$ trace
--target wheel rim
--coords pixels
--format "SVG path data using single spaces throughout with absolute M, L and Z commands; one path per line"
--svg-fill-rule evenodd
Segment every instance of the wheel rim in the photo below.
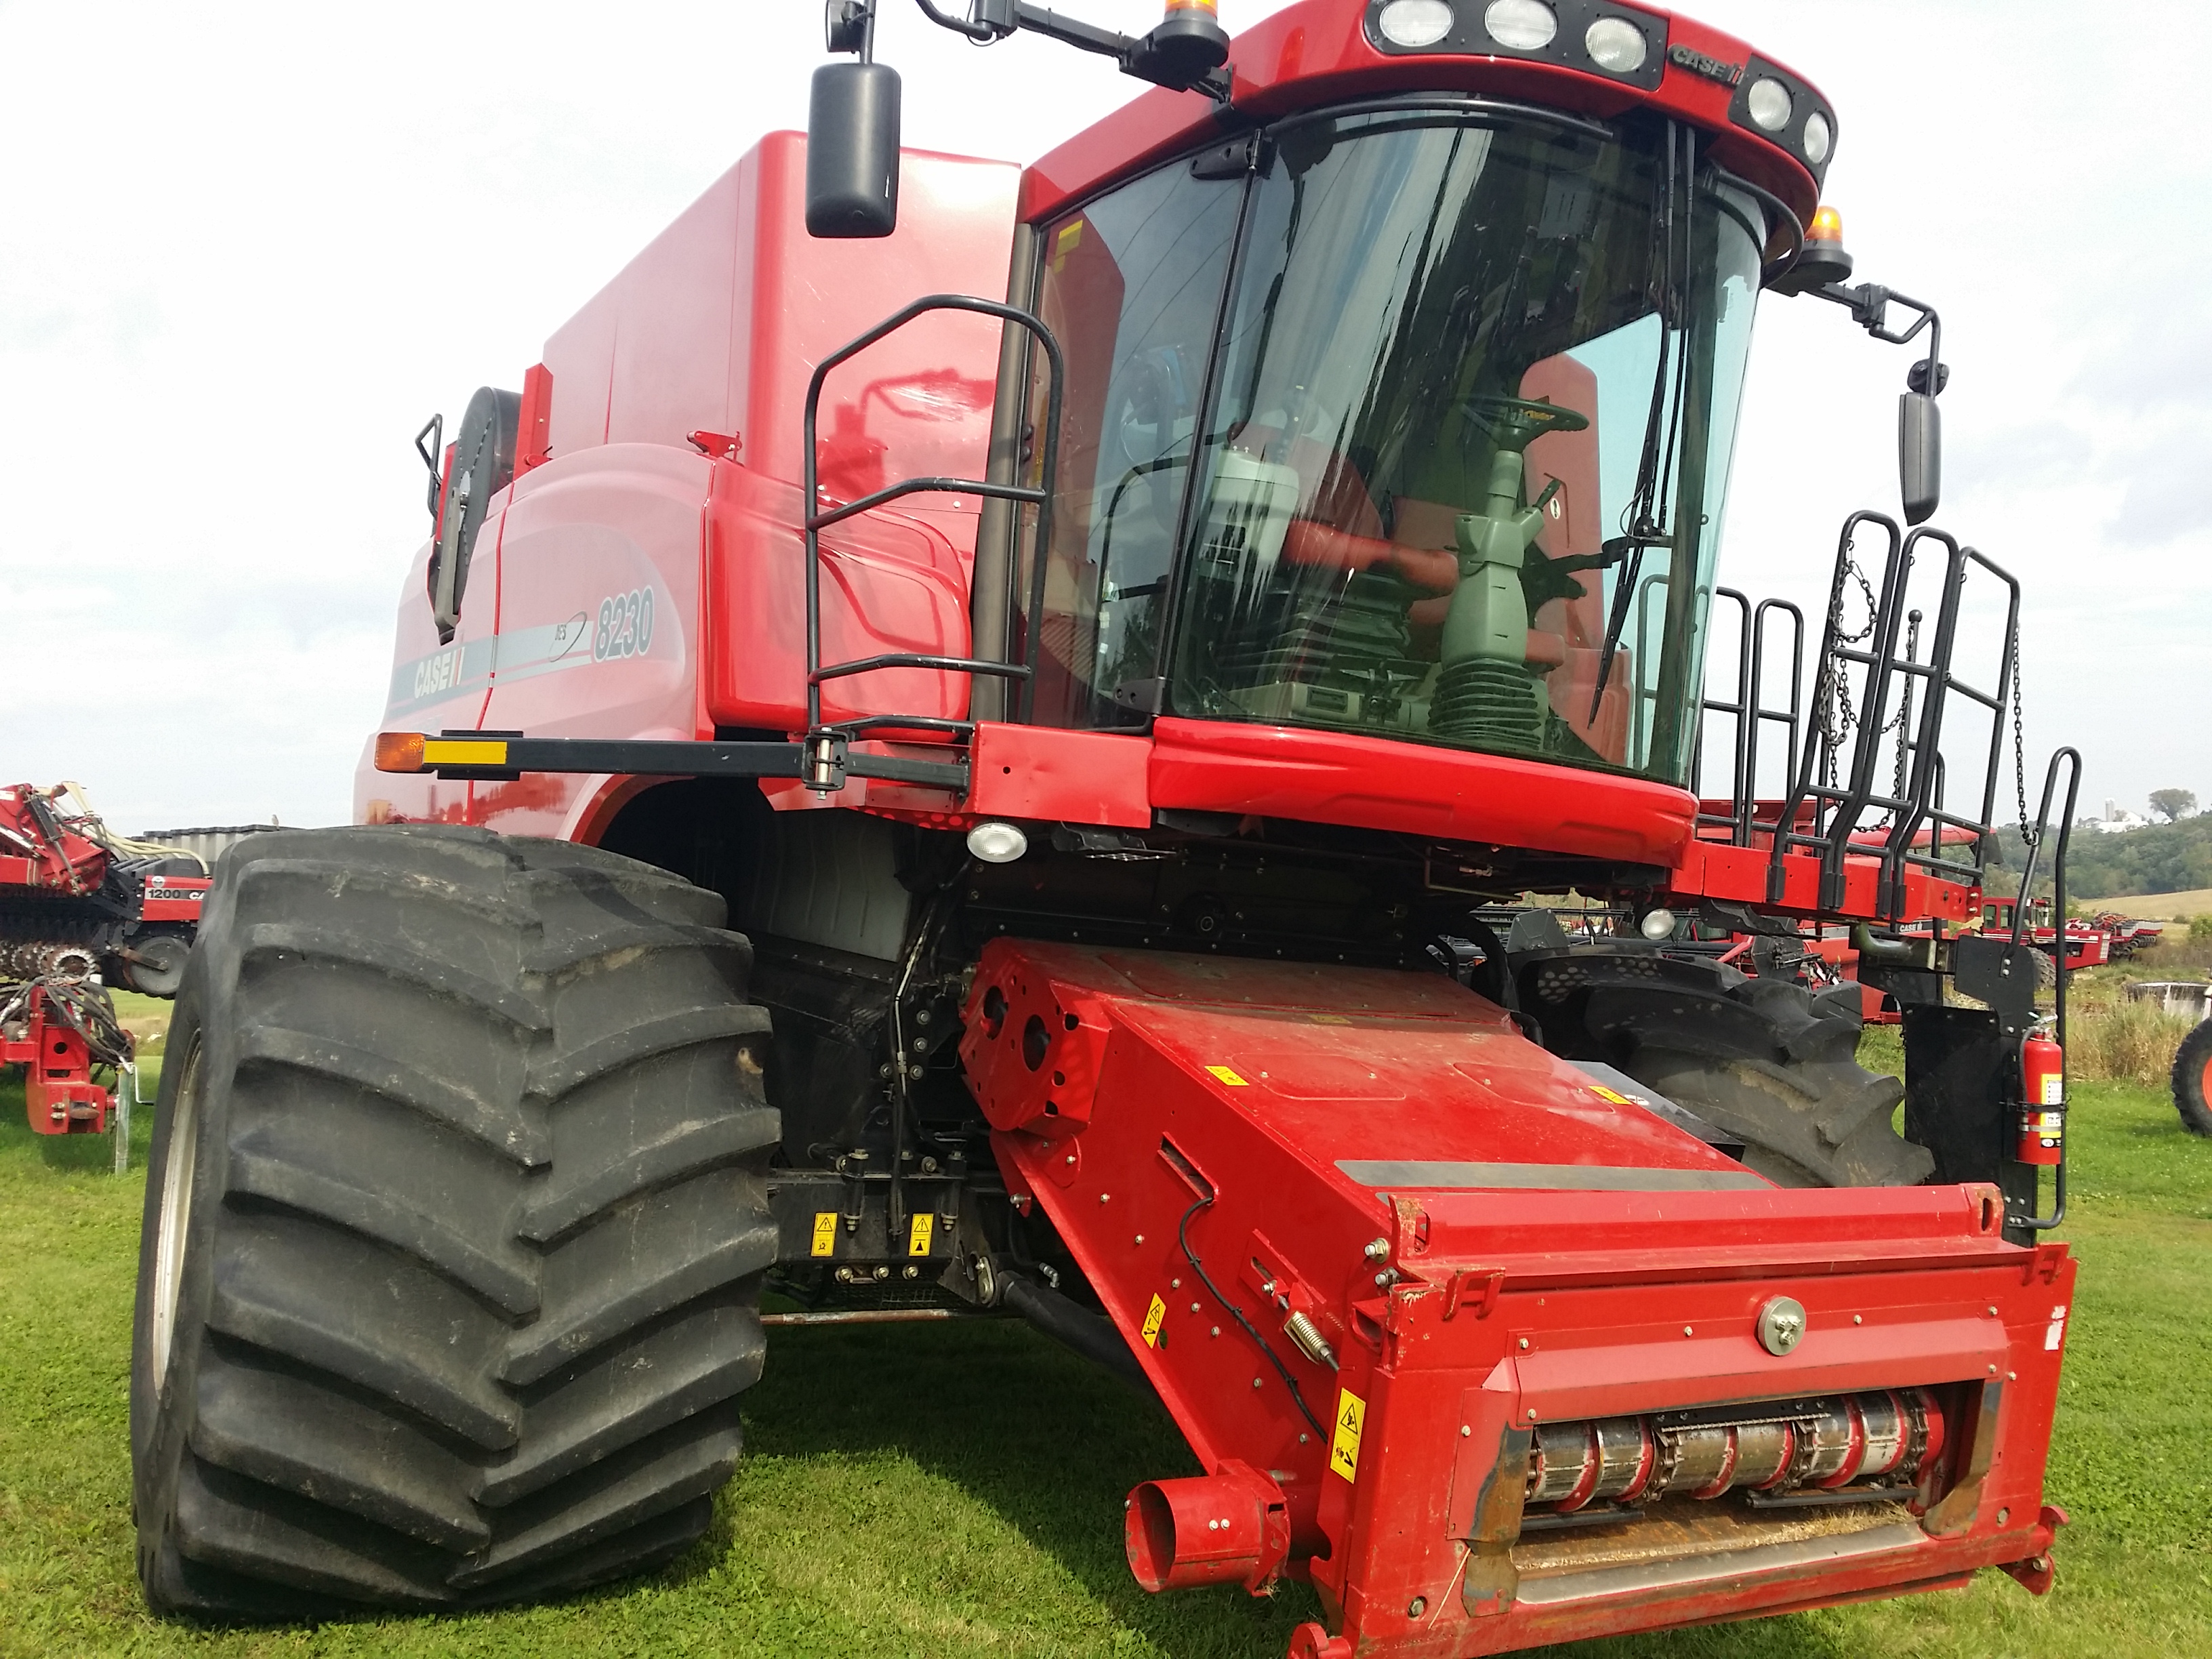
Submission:
M 173 1116 L 161 1176 L 161 1203 L 153 1268 L 151 1332 L 151 1380 L 157 1395 L 166 1381 L 181 1287 L 181 1273 L 196 1172 L 200 1049 L 196 1042 L 186 1056 L 172 1107 Z

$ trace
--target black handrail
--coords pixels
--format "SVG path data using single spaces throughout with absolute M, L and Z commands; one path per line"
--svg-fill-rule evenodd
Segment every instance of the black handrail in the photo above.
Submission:
M 2017 580 L 1990 560 L 1940 531 L 1924 526 L 1906 537 L 1883 514 L 1861 512 L 1846 520 L 1838 549 L 1813 697 L 1821 725 L 1805 742 L 1774 832 L 1769 878 L 1769 902 L 1779 902 L 1784 891 L 1784 857 L 1794 849 L 1814 850 L 1820 857 L 1819 907 L 1833 909 L 1843 902 L 1852 836 L 1870 808 L 1887 814 L 1887 830 L 1881 842 L 1875 909 L 1883 918 L 1898 921 L 1904 913 L 1906 875 L 1913 867 L 1961 880 L 1978 880 L 1990 854 L 1997 774 L 2002 756 L 2003 696 L 2014 675 L 2020 590 Z M 1951 671 L 1966 581 L 1975 566 L 2004 585 L 2008 597 L 1999 672 L 1994 691 L 1969 683 Z M 1976 817 L 1948 808 L 1941 737 L 1954 693 L 1990 711 L 1993 724 Z M 1841 623 L 1856 532 L 1869 522 L 1880 525 L 1888 535 L 1881 585 L 1863 647 L 1845 641 Z M 1911 576 L 1923 540 L 1943 548 L 1942 602 L 1927 662 L 1897 649 Z M 1850 746 L 1848 778 L 1842 784 L 1818 781 L 1833 774 L 1843 743 L 1824 718 L 1843 696 L 1847 673 L 1863 668 L 1863 700 Z M 1905 782 L 1885 793 L 1875 782 L 1894 705 Z M 1971 859 L 1947 854 L 1945 831 L 1963 830 L 1974 844 Z M 1810 800 L 1814 822 L 1799 830 L 1796 817 Z M 1916 837 L 1924 830 L 1930 838 L 1926 850 L 1915 850 Z M 1912 707 L 1911 687 L 1926 687 L 1917 710 Z
M 1949 551 L 1943 597 L 1927 665 L 1904 665 L 1906 672 L 1926 679 L 1927 693 L 1912 750 L 1911 775 L 1905 795 L 1911 806 L 1897 811 L 1885 853 L 1882 876 L 1886 906 L 1901 910 L 1905 866 L 1915 866 L 1939 872 L 1978 876 L 1987 863 L 2002 745 L 2004 696 L 2014 674 L 2020 591 L 2017 579 L 1971 547 L 1961 547 L 1945 534 L 1923 527 L 1914 533 L 1942 541 Z M 1986 691 L 1960 678 L 1950 671 L 1968 564 L 1978 565 L 2006 586 L 2008 605 L 2000 667 L 1994 691 Z M 1955 693 L 1990 711 L 1993 729 L 1978 817 L 1970 819 L 1944 810 L 1940 740 L 1949 697 Z M 1976 856 L 1972 866 L 1961 866 L 1942 857 L 1942 833 L 1948 828 L 1966 830 L 1976 838 Z M 1926 854 L 1912 851 L 1913 839 L 1923 822 L 1930 836 Z
M 829 732 L 823 721 L 821 685 L 828 680 L 881 669 L 912 668 L 999 676 L 1024 683 L 1018 718 L 1028 722 L 1032 712 L 1065 376 L 1064 354 L 1049 328 L 1034 314 L 1012 306 L 967 295 L 940 294 L 920 298 L 821 360 L 811 376 L 804 408 L 803 484 L 805 507 L 807 716 L 810 736 Z M 1050 367 L 1041 485 L 1030 487 L 945 477 L 909 478 L 824 512 L 819 510 L 817 432 L 820 395 L 830 371 L 927 311 L 966 310 L 1024 327 L 1042 344 Z M 1036 506 L 1032 580 L 1025 627 L 1025 660 L 1022 664 L 930 653 L 892 653 L 826 666 L 821 663 L 819 572 L 821 530 L 910 494 L 964 491 Z M 839 724 L 836 732 L 847 735 L 877 726 L 948 731 L 971 736 L 972 724 L 928 717 L 879 716 Z
M 1702 713 L 1724 714 L 1735 720 L 1731 781 L 1731 810 L 1725 815 L 1700 811 L 1697 821 L 1702 826 L 1729 829 L 1731 844 L 1747 847 L 1753 844 L 1759 753 L 1764 725 L 1780 724 L 1785 731 L 1784 778 L 1796 780 L 1802 714 L 1802 693 L 1804 625 L 1802 611 L 1792 602 L 1770 598 L 1754 605 L 1741 591 L 1717 586 L 1715 598 L 1733 601 L 1738 609 L 1739 628 L 1735 700 L 1705 697 Z M 1763 702 L 1770 612 L 1787 612 L 1792 629 L 1788 708 L 1771 708 Z
M 2053 1213 L 2027 1218 L 2010 1224 L 2029 1231 L 2050 1230 L 2063 1223 L 2067 1205 L 2067 1143 L 2063 1120 L 2067 1108 L 2064 1086 L 2067 1021 L 2066 861 L 2081 777 L 2081 757 L 2071 745 L 2060 747 L 2052 754 L 2041 797 L 2035 838 L 2026 848 L 2025 866 L 2015 905 L 2012 944 L 2021 945 L 2030 891 L 2041 846 L 2050 829 L 2051 804 L 2061 761 L 2070 762 L 2067 793 L 2052 859 L 2054 939 L 2054 1036 L 2061 1050 L 2061 1082 L 2059 1159 L 2054 1172 Z
M 1822 800 L 1841 799 L 1834 789 L 1814 783 L 1815 775 L 1832 752 L 1824 716 L 1837 697 L 1844 649 L 1841 626 L 1845 587 L 1856 533 L 1863 524 L 1878 525 L 1887 536 L 1883 597 L 1877 602 L 1870 631 L 1873 641 L 1887 645 L 1882 626 L 1885 618 L 1893 624 L 1896 595 L 1892 590 L 1901 584 L 1899 554 L 1903 534 L 1893 520 L 1877 512 L 1860 509 L 1847 517 L 1840 532 L 1811 706 L 1821 728 L 1803 747 L 1796 779 L 1782 800 L 1771 842 L 1768 902 L 1779 903 L 1785 895 L 1787 854 L 1795 848 L 1823 846 L 1818 819 Z M 1794 829 L 1799 810 L 1809 797 L 1815 800 L 1814 833 L 1805 834 Z M 1870 672 L 1867 688 L 1868 719 L 1880 706 L 1876 682 L 1884 677 Z M 1824 866 L 1823 884 L 1816 902 L 1826 908 L 1840 902 L 1841 892 L 1830 894 Z

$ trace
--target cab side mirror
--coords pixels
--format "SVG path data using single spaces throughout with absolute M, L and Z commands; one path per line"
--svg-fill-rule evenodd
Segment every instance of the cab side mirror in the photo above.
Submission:
M 890 235 L 896 228 L 900 151 L 900 79 L 889 65 L 864 62 L 827 64 L 815 70 L 811 82 L 806 164 L 805 224 L 809 234 L 817 238 L 878 238 Z
M 1930 518 L 1938 507 L 1941 494 L 1941 435 L 1940 410 L 1934 395 L 1911 390 L 1900 396 L 1899 428 L 1899 461 L 1903 513 L 1908 525 L 1917 526 Z

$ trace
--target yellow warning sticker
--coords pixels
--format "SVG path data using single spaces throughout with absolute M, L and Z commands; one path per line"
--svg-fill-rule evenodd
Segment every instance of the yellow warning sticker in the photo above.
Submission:
M 1589 1091 L 1602 1099 L 1613 1103 L 1625 1105 L 1638 1103 L 1630 1097 L 1602 1085 L 1592 1085 Z
M 1221 1082 L 1231 1086 L 1249 1086 L 1247 1081 L 1231 1068 L 1222 1065 L 1212 1065 L 1205 1068 L 1209 1073 Z
M 811 1254 L 817 1258 L 833 1255 L 838 1216 L 836 1212 L 815 1212 L 812 1224 Z
M 1160 1295 L 1155 1294 L 1152 1300 L 1140 1330 L 1141 1339 L 1148 1347 L 1156 1347 L 1166 1310 L 1166 1305 Z
M 931 1249 L 935 1216 L 933 1212 L 921 1212 L 914 1215 L 911 1221 L 908 1251 L 910 1256 L 927 1256 Z
M 1355 1480 L 1364 1413 L 1364 1401 L 1345 1389 L 1340 1389 L 1328 1466 L 1349 1482 Z

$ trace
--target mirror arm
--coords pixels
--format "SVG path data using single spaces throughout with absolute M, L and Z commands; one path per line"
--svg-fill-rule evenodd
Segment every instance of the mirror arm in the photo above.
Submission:
M 1006 15 L 1014 9 L 1002 3 L 988 3 L 974 9 L 985 15 L 965 20 L 949 15 L 928 0 L 916 0 L 921 9 L 931 21 L 981 44 L 993 44 L 1011 35 L 1018 25 Z
M 1231 96 L 1229 78 L 1220 68 L 1211 70 L 1194 82 L 1163 76 L 1155 70 L 1149 40 L 1127 35 L 1018 0 L 971 0 L 970 16 L 964 20 L 948 15 L 930 0 L 915 0 L 921 11 L 932 21 L 980 44 L 994 44 L 1024 28 L 1080 50 L 1113 58 L 1123 72 L 1175 89 L 1200 90 L 1218 102 L 1226 103 Z
M 1935 307 L 1890 289 L 1870 283 L 1850 285 L 1831 283 L 1804 290 L 1815 296 L 1846 307 L 1856 321 L 1875 338 L 1890 343 L 1910 343 L 1925 329 L 1930 337 L 1928 356 L 1915 374 L 1924 381 L 1929 396 L 1940 392 L 1948 374 L 1940 363 L 1941 320 Z M 1918 313 L 1911 325 L 1899 333 L 1887 325 L 1887 307 L 1893 302 Z

